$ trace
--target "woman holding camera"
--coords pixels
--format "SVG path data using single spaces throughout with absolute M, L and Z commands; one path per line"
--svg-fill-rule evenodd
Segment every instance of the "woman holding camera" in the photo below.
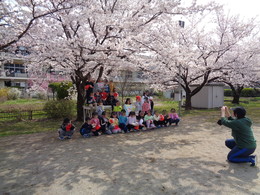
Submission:
M 225 142 L 226 146 L 231 149 L 227 157 L 227 159 L 231 162 L 235 163 L 250 162 L 251 166 L 255 166 L 257 162 L 257 160 L 256 155 L 250 155 L 253 154 L 256 148 L 256 141 L 253 134 L 252 127 L 251 129 L 252 122 L 249 118 L 245 117 L 246 113 L 246 111 L 243 107 L 239 107 L 232 109 L 233 111 L 234 117 L 231 117 L 228 107 L 224 106 L 221 109 L 221 119 L 218 123 L 232 129 L 232 137 L 235 139 L 227 139 Z

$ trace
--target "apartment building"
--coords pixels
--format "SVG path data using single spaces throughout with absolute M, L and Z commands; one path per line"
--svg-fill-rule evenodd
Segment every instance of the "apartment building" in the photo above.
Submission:
M 0 88 L 7 87 L 18 87 L 22 89 L 28 89 L 32 85 L 33 81 L 37 79 L 41 79 L 41 83 L 45 89 L 46 88 L 47 88 L 49 83 L 52 82 L 60 82 L 65 80 L 69 80 L 66 74 L 61 74 L 65 72 L 63 71 L 58 71 L 49 67 L 49 68 L 45 70 L 41 70 L 41 74 L 39 75 L 35 75 L 27 71 L 26 61 L 25 60 L 27 55 L 31 54 L 30 53 L 25 47 L 19 47 L 13 52 L 0 52 Z M 42 77 L 42 80 L 41 78 L 38 77 Z

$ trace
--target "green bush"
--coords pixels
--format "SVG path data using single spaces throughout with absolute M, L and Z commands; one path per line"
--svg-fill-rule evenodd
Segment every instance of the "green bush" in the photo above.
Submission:
M 74 113 L 75 109 L 75 105 L 73 101 L 69 100 L 53 100 L 45 103 L 44 107 L 44 111 L 46 112 L 48 117 L 53 118 L 72 117 Z
M 260 97 L 260 89 L 246 88 L 244 88 L 241 93 L 241 97 Z M 231 89 L 225 89 L 224 91 L 224 95 L 227 96 L 233 96 L 233 93 Z
M 10 100 L 15 100 L 19 98 L 20 98 L 21 94 L 21 91 L 17 88 L 12 88 L 8 90 L 7 95 L 7 99 Z
M 60 100 L 65 99 L 70 96 L 69 95 L 68 89 L 69 90 L 72 86 L 73 88 L 73 84 L 70 82 L 58 82 L 54 83 L 51 83 L 49 84 L 49 88 L 51 88 L 54 94 L 56 91 L 57 95 L 57 99 Z
M 257 97 L 257 91 L 255 89 L 251 88 L 244 88 L 242 91 L 241 96 L 244 97 Z
M 8 93 L 9 89 L 7 88 L 4 88 L 0 89 L 0 102 L 3 102 L 7 100 Z
M 231 97 L 233 96 L 233 93 L 231 89 L 224 89 L 224 96 Z

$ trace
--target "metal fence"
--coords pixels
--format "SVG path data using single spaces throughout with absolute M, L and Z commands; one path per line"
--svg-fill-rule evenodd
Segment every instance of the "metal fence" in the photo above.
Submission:
M 24 119 L 30 120 L 34 119 L 47 117 L 47 113 L 43 110 L 31 110 L 23 111 L 17 110 L 15 111 L 4 111 L 0 112 L 0 120 L 7 119 L 15 119 L 19 120 Z

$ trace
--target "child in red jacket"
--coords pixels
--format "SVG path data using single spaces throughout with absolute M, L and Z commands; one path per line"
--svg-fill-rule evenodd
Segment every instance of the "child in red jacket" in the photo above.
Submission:
M 75 126 L 72 124 L 70 119 L 69 118 L 65 118 L 59 130 L 58 129 L 59 137 L 57 137 L 61 140 L 62 140 L 66 139 L 64 138 L 71 139 L 72 136 L 75 130 Z

